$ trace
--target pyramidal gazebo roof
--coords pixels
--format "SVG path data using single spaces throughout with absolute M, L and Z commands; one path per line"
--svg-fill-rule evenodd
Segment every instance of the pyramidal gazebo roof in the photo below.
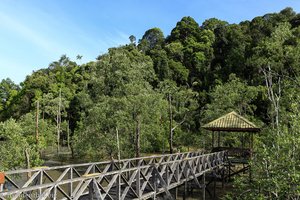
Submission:
M 245 118 L 233 111 L 203 126 L 201 126 L 205 129 L 213 131 L 218 131 L 237 132 L 258 132 L 261 130 L 257 126 Z

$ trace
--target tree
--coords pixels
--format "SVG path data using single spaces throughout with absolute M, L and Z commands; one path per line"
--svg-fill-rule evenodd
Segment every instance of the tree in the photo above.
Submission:
M 220 20 L 216 18 L 212 18 L 205 20 L 202 24 L 202 28 L 213 31 L 216 29 L 229 25 L 229 23 L 225 21 Z
M 44 94 L 42 99 L 41 101 L 43 112 L 54 121 L 55 121 L 56 125 L 57 139 L 57 152 L 59 152 L 61 136 L 61 131 L 62 133 L 61 127 L 62 119 L 67 117 L 67 110 L 69 106 L 69 101 L 63 96 L 61 95 L 63 94 L 61 89 L 59 89 L 59 91 L 56 97 L 55 97 L 53 93 Z
M 83 56 L 81 55 L 77 55 L 76 58 L 77 60 L 81 60 Z
M 235 74 L 231 74 L 227 83 L 220 83 L 211 91 L 210 96 L 211 102 L 206 105 L 204 121 L 208 122 L 218 117 L 234 110 L 238 112 L 241 115 L 246 115 L 253 116 L 256 110 L 256 105 L 254 104 L 259 95 L 259 93 L 264 91 L 264 88 L 262 87 L 249 86 L 246 82 L 242 81 L 238 78 L 237 78 Z
M 131 44 L 134 44 L 135 46 L 136 38 L 134 35 L 130 35 L 129 39 Z
M 268 96 L 271 101 L 272 105 L 277 105 L 269 107 L 270 111 L 270 121 L 274 124 L 279 124 L 279 118 L 278 120 L 280 109 L 279 105 L 280 91 L 280 85 L 281 81 L 287 77 L 291 78 L 299 76 L 298 62 L 300 58 L 298 53 L 296 53 L 300 48 L 299 43 L 293 34 L 290 26 L 288 23 L 284 23 L 278 25 L 270 37 L 265 38 L 260 44 L 260 45 L 254 48 L 255 54 L 247 61 L 258 68 L 264 75 L 257 76 L 258 81 L 265 82 L 269 92 Z M 277 97 L 276 96 L 274 92 L 276 91 Z
M 5 119 L 10 116 L 15 114 L 13 113 L 12 113 L 10 108 L 14 103 L 16 97 L 17 97 L 20 90 L 20 87 L 13 82 L 13 81 L 8 78 L 7 79 L 3 79 L 0 84 L 0 119 Z
M 55 145 L 55 135 L 56 129 L 55 125 L 51 123 L 51 120 L 40 119 L 39 122 L 39 141 L 40 142 L 36 143 L 36 134 L 35 130 L 36 124 L 35 119 L 36 121 L 36 113 L 32 112 L 34 113 L 26 113 L 28 114 L 22 116 L 17 122 L 22 128 L 23 129 L 19 132 L 21 133 L 23 137 L 25 137 L 28 144 L 36 147 L 36 151 L 39 153 L 46 149 L 48 147 Z
M 161 99 L 160 95 L 155 92 L 150 84 L 155 78 L 153 67 L 151 60 L 136 50 L 125 47 L 117 49 L 111 49 L 107 54 L 102 56 L 97 64 L 96 81 L 92 81 L 92 88 L 101 88 L 101 90 L 92 90 L 91 96 L 95 104 L 87 114 L 86 120 L 82 121 L 85 130 L 76 131 L 75 142 L 77 146 L 82 146 L 79 153 L 85 154 L 94 157 L 96 154 L 90 150 L 101 146 L 105 150 L 102 154 L 111 157 L 116 154 L 117 144 L 115 140 L 116 132 L 120 132 L 120 147 L 122 155 L 131 155 L 134 151 L 139 158 L 141 150 L 151 149 L 151 145 L 147 144 L 147 138 L 159 134 L 160 118 L 161 116 L 160 111 Z M 99 144 L 90 141 L 91 137 L 93 141 L 101 140 L 103 142 Z M 127 150 L 123 150 L 126 146 Z
M 25 138 L 21 136 L 21 127 L 13 120 L 8 120 L 8 121 L 0 123 L 0 139 L 1 137 L 0 144 L 1 142 L 0 149 L 1 155 L 0 161 L 1 165 L 0 166 L 1 170 L 6 170 L 23 166 L 26 164 L 24 154 L 24 150 L 27 146 Z
M 187 150 L 191 146 L 198 148 L 207 136 L 199 134 L 201 125 L 227 112 L 234 110 L 250 118 L 259 125 L 263 123 L 266 128 L 262 136 L 255 137 L 256 151 L 261 154 L 255 157 L 257 165 L 253 167 L 254 184 L 243 187 L 244 179 L 241 180 L 241 189 L 247 188 L 249 198 L 259 193 L 261 198 L 285 199 L 294 198 L 297 191 L 299 168 L 299 135 L 297 130 L 299 91 L 300 36 L 299 17 L 291 8 L 287 8 L 278 13 L 269 13 L 238 24 L 232 24 L 213 18 L 204 21 L 201 27 L 192 17 L 183 17 L 176 25 L 166 39 L 159 27 L 147 30 L 136 47 L 136 37 L 130 36 L 130 44 L 109 49 L 107 53 L 98 56 L 97 60 L 78 65 L 64 55 L 45 68 L 35 71 L 18 85 L 7 78 L 0 83 L 0 102 L 1 140 L 0 151 L 6 154 L 5 159 L 14 159 L 10 151 L 16 148 L 16 160 L 9 161 L 3 160 L 5 168 L 14 168 L 35 166 L 41 163 L 40 156 L 44 149 L 57 143 L 58 148 L 66 138 L 73 154 L 89 160 L 138 156 L 144 153 L 165 152 L 167 148 L 172 152 L 176 149 Z M 239 143 L 239 138 L 231 137 L 227 144 Z M 78 54 L 77 61 L 82 58 Z M 11 141 L 9 137 L 16 137 Z
M 246 82 L 241 80 L 242 79 L 237 78 L 235 74 L 231 74 L 229 78 L 228 82 L 223 83 L 219 82 L 212 90 L 209 95 L 210 103 L 205 104 L 204 111 L 202 116 L 201 123 L 203 124 L 207 123 L 221 116 L 230 112 L 235 111 L 242 116 L 246 116 L 259 125 L 263 123 L 254 117 L 257 111 L 256 103 L 260 101 L 260 103 L 265 102 L 259 97 L 264 96 L 265 88 L 261 86 L 257 87 L 248 85 Z M 228 146 L 242 146 L 244 141 L 244 136 L 240 134 L 237 138 L 236 133 L 234 135 L 229 133 L 223 139 L 223 143 Z M 205 145 L 209 146 L 211 139 L 209 135 L 204 131 L 202 136 L 206 142 Z
M 29 168 L 35 166 L 40 165 L 42 162 L 39 156 L 39 153 L 35 144 L 35 139 L 33 143 L 30 143 L 30 139 L 23 135 L 23 131 L 20 124 L 12 119 L 0 123 L 0 151 L 1 155 L 0 162 L 0 169 L 3 170 L 15 169 L 25 167 Z M 34 138 L 34 131 L 31 137 Z
M 180 42 L 183 44 L 186 44 L 187 40 L 190 39 L 196 41 L 200 40 L 201 36 L 199 25 L 192 17 L 183 17 L 176 25 L 176 27 L 171 31 L 171 35 L 167 38 L 168 43 L 173 42 L 175 41 Z
M 279 126 L 273 127 L 268 127 L 264 129 L 255 142 L 256 144 L 254 149 L 255 153 L 251 167 L 253 172 L 252 182 L 249 185 L 248 181 L 243 178 L 238 179 L 236 182 L 238 193 L 241 195 L 236 198 L 249 199 L 255 199 L 259 198 L 264 199 L 297 199 L 299 196 L 300 173 L 299 168 L 299 150 L 300 148 L 299 143 L 300 139 L 299 128 L 299 95 L 298 97 L 299 89 L 297 85 L 294 81 L 286 80 L 282 82 L 282 102 L 288 102 L 288 105 L 282 104 L 282 110 L 286 112 L 280 112 L 281 119 L 287 117 L 288 123 L 281 123 L 285 120 L 280 120 Z
M 175 82 L 170 81 L 166 80 L 166 81 L 160 83 L 160 87 L 159 88 L 162 94 L 164 94 L 166 101 L 167 99 L 168 105 L 168 112 L 169 130 L 168 128 L 169 134 L 169 143 L 170 153 L 173 153 L 174 133 L 176 129 L 180 129 L 180 127 L 183 123 L 187 123 L 187 119 L 191 116 L 196 109 L 197 105 L 197 101 L 195 99 L 197 95 L 198 94 L 194 92 L 190 89 L 187 89 L 183 87 L 177 87 Z
M 163 45 L 164 45 L 164 41 L 165 39 L 162 31 L 158 28 L 153 28 L 148 30 L 144 33 L 144 34 L 140 42 L 139 41 L 139 46 L 138 46 L 142 51 L 146 53 L 150 51 L 150 50 L 157 49 L 162 49 Z

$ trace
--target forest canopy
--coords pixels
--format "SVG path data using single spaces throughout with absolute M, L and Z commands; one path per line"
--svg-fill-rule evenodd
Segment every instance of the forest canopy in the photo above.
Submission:
M 95 61 L 79 64 L 80 56 L 74 62 L 65 55 L 53 62 L 47 67 L 36 71 L 26 77 L 22 83 L 16 84 L 8 78 L 0 82 L 0 154 L 5 156 L 0 157 L 0 170 L 4 170 L 41 165 L 43 161 L 42 152 L 55 146 L 58 153 L 65 147 L 72 151 L 72 156 L 85 158 L 90 161 L 110 158 L 139 156 L 143 153 L 184 151 L 210 147 L 210 136 L 200 127 L 213 119 L 234 110 L 240 114 L 247 117 L 264 129 L 255 139 L 257 153 L 253 181 L 246 198 L 253 198 L 259 193 L 260 197 L 284 199 L 292 197 L 300 193 L 299 183 L 300 177 L 300 118 L 299 114 L 300 72 L 300 15 L 291 8 L 286 8 L 278 13 L 269 13 L 238 24 L 232 24 L 216 18 L 207 19 L 201 24 L 191 17 L 184 17 L 178 22 L 169 35 L 165 36 L 161 29 L 155 27 L 147 30 L 140 40 L 136 41 L 135 36 L 130 36 L 127 45 L 109 48 L 107 53 L 98 56 Z M 285 175 L 279 172 L 286 168 Z

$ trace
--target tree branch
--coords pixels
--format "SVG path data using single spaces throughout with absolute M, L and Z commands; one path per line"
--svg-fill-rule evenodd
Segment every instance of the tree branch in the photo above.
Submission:
M 180 123 L 176 124 L 176 126 L 174 126 L 171 130 L 173 131 L 179 126 L 183 124 L 186 120 L 186 114 L 183 119 Z

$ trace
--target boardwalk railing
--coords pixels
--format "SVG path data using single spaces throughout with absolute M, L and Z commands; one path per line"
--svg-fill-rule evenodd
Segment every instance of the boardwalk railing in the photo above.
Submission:
M 116 199 L 120 200 L 129 199 L 145 199 L 152 198 L 161 193 L 165 193 L 169 199 L 173 198 L 169 190 L 193 179 L 199 187 L 203 187 L 203 183 L 199 183 L 198 177 L 223 165 L 225 161 L 225 151 L 207 154 L 197 153 L 184 153 L 128 159 L 117 161 L 116 160 L 104 162 L 80 164 L 55 167 L 42 167 L 33 169 L 12 171 L 6 172 L 6 183 L 0 187 L 0 199 L 36 199 L 40 200 L 49 199 L 104 199 Z

